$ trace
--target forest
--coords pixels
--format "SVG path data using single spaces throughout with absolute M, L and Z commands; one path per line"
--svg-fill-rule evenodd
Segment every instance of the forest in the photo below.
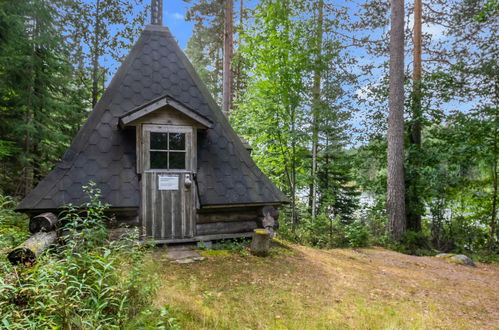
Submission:
M 364 0 L 182 0 L 187 10 L 184 19 L 194 25 L 184 52 L 239 136 L 252 147 L 251 158 L 288 198 L 290 203 L 281 210 L 278 238 L 288 243 L 319 249 L 381 247 L 412 255 L 431 256 L 441 253 L 465 254 L 480 262 L 499 262 L 498 218 L 499 104 L 499 2 L 495 0 Z M 27 237 L 26 218 L 11 210 L 45 177 L 65 153 L 149 19 L 150 0 L 0 0 L 0 252 L 20 243 Z M 74 208 L 65 215 L 70 226 L 84 225 L 88 230 L 79 231 L 61 250 L 59 259 L 48 256 L 39 263 L 49 267 L 36 267 L 14 287 L 7 276 L 0 279 L 0 318 L 7 329 L 62 325 L 66 328 L 135 328 L 126 315 L 150 316 L 159 328 L 180 328 L 171 310 L 148 310 L 146 301 L 155 288 L 141 285 L 141 278 L 156 278 L 141 261 L 148 250 L 129 237 L 126 242 L 109 243 L 104 239 L 105 206 L 98 201 L 99 188 L 90 183 L 84 186 L 91 199 L 85 207 L 94 211 L 85 222 Z M 0 276 L 9 273 L 12 267 L 0 259 Z M 70 309 L 79 305 L 80 320 Z M 237 242 L 227 244 L 230 249 L 240 249 Z M 64 298 L 68 305 L 58 307 L 58 300 Z M 98 293 L 95 284 L 109 290 Z M 126 276 L 118 276 L 125 269 L 132 269 Z M 84 272 L 88 280 L 77 282 Z M 64 285 L 62 278 L 75 279 Z M 26 306 L 21 313 L 15 304 Z

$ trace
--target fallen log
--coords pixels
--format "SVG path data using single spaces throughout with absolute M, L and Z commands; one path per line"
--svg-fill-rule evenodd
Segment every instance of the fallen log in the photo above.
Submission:
M 58 217 L 54 214 L 50 212 L 46 212 L 31 218 L 29 224 L 29 231 L 34 234 L 40 232 L 49 232 L 57 229 L 59 225 Z
M 56 242 L 57 236 L 56 231 L 52 231 L 48 232 L 40 232 L 33 235 L 28 239 L 10 252 L 7 256 L 8 260 L 14 265 L 21 264 L 31 264 L 35 262 L 37 257 L 43 252 Z

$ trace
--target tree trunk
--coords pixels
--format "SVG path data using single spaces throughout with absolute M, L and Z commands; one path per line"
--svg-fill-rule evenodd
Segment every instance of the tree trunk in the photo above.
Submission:
M 497 236 L 497 206 L 498 184 L 498 152 L 499 154 L 498 145 L 498 137 L 499 133 L 496 124 L 493 138 L 493 150 L 492 171 L 493 185 L 492 208 L 490 226 L 489 247 L 492 252 L 495 248 Z M 499 114 L 495 114 L 495 122 L 499 125 Z
M 53 244 L 54 244 L 57 238 L 57 235 L 55 231 L 49 232 L 43 232 L 37 233 L 33 235 L 27 240 L 16 248 L 11 251 L 7 256 L 8 260 L 14 265 L 21 264 L 31 264 L 35 262 L 37 257 L 43 252 L 49 248 Z
M 54 213 L 46 212 L 31 218 L 29 224 L 29 231 L 32 233 L 45 232 L 54 231 L 59 225 L 58 217 Z
M 232 105 L 232 98 L 233 94 L 232 87 L 233 87 L 232 70 L 231 66 L 233 54 L 233 0 L 225 0 L 225 6 L 224 11 L 225 15 L 224 30 L 223 73 L 223 111 L 226 116 L 229 116 Z
M 96 16 L 93 33 L 92 56 L 92 107 L 93 109 L 98 101 L 98 98 L 100 93 L 99 86 L 99 73 L 100 69 L 99 60 L 99 55 L 101 50 L 99 49 L 100 29 L 101 22 L 100 20 L 101 16 L 100 9 L 100 0 L 97 0 L 96 7 Z
M 387 159 L 388 163 L 387 184 L 387 211 L 390 231 L 393 239 L 398 239 L 404 235 L 406 228 L 405 196 L 404 175 L 404 0 L 391 0 L 390 52 L 389 102 L 388 131 L 388 146 Z
M 296 176 L 296 132 L 295 113 L 296 109 L 292 109 L 291 114 L 291 133 L 292 137 L 291 146 L 291 186 L 292 200 L 291 207 L 292 229 L 293 233 L 295 232 L 298 222 L 296 203 L 297 196 L 295 195 L 297 194 L 296 183 L 297 183 Z
M 422 231 L 421 222 L 421 214 L 423 207 L 419 193 L 419 183 L 420 179 L 419 172 L 421 167 L 420 163 L 422 132 L 422 99 L 421 86 L 422 64 L 422 0 L 415 0 L 414 5 L 414 17 L 413 40 L 414 47 L 413 56 L 413 81 L 412 104 L 412 122 L 409 128 L 409 139 L 410 147 L 408 161 L 411 171 L 407 178 L 407 189 L 406 193 L 407 209 L 407 229 L 418 232 Z
M 237 104 L 239 104 L 241 100 L 243 87 L 242 66 L 242 60 L 241 56 L 237 56 L 237 63 L 235 71 L 234 81 L 235 89 L 233 92 L 233 96 L 235 99 Z M 244 24 L 244 0 L 240 0 L 239 7 L 239 17 L 238 34 L 237 32 L 238 37 L 237 44 L 239 48 L 242 41 L 242 36 Z M 234 108 L 234 104 L 232 107 Z
M 314 77 L 313 95 L 312 126 L 312 166 L 311 173 L 312 181 L 310 195 L 311 205 L 311 216 L 312 220 L 315 220 L 317 212 L 316 201 L 317 203 L 317 181 L 316 177 L 317 167 L 318 137 L 319 134 L 318 123 L 319 110 L 321 101 L 321 90 L 322 68 L 321 57 L 322 53 L 323 31 L 323 0 L 320 0 L 318 4 L 317 31 L 316 39 L 317 41 L 317 56 Z

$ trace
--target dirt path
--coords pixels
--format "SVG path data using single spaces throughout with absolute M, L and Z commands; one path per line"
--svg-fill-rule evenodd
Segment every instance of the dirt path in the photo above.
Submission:
M 269 258 L 260 258 L 232 254 L 207 257 L 206 261 L 187 265 L 176 265 L 158 262 L 161 285 L 155 304 L 160 307 L 168 304 L 185 328 L 266 329 L 418 329 L 499 329 L 499 265 L 478 264 L 477 268 L 466 267 L 433 257 L 414 257 L 379 248 L 354 250 L 345 249 L 319 250 L 294 245 L 290 251 L 276 250 L 274 256 Z

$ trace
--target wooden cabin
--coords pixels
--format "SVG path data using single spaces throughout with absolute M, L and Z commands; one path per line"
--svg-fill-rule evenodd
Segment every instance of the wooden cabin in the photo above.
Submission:
M 161 25 L 161 10 L 154 12 L 155 7 L 153 2 L 153 24 L 147 26 L 115 75 L 108 87 L 59 163 L 18 206 L 17 210 L 32 216 L 48 211 L 57 212 L 66 204 L 80 205 L 87 199 L 81 188 L 91 180 L 102 190 L 102 201 L 111 204 L 110 212 L 115 216 L 120 226 L 140 226 L 142 237 L 161 243 L 183 242 L 249 236 L 254 229 L 260 226 L 264 210 L 276 217 L 276 209 L 288 200 L 260 170 L 251 159 L 249 152 L 235 132 L 167 28 Z

